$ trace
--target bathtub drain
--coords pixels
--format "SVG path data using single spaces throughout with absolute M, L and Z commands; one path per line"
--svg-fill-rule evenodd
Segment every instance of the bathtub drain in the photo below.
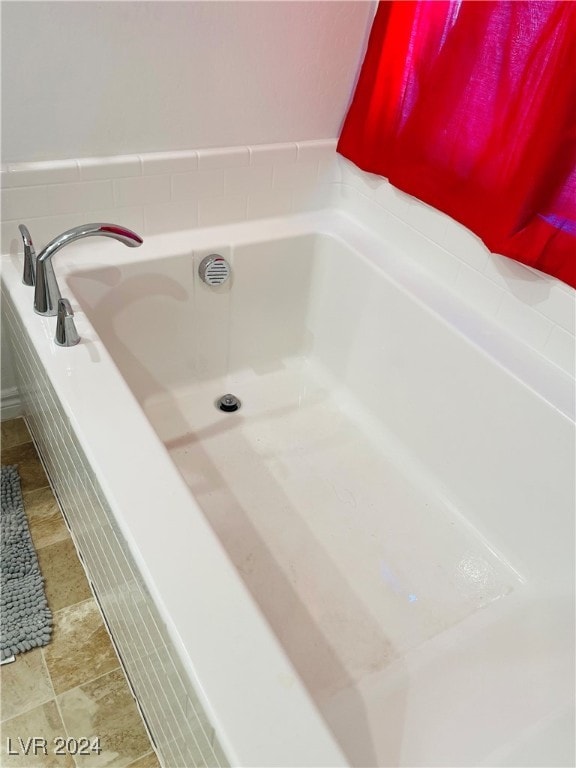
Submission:
M 221 410 L 225 412 L 232 412 L 237 411 L 241 407 L 241 403 L 239 399 L 235 396 L 231 394 L 224 394 L 217 402 L 217 407 Z

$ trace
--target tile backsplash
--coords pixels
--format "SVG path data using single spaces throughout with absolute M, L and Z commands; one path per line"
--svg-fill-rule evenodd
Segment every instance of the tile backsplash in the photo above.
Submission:
M 245 220 L 288 215 L 317 208 L 336 207 L 355 217 L 405 253 L 411 262 L 448 287 L 466 303 L 500 323 L 509 332 L 574 378 L 576 292 L 562 282 L 507 258 L 490 253 L 478 237 L 446 215 L 393 187 L 384 178 L 362 171 L 335 152 L 336 139 L 293 143 L 247 146 L 10 165 L 2 167 L 2 252 L 19 249 L 18 222 L 26 222 L 38 249 L 62 231 L 87 220 L 111 220 L 147 235 Z
M 22 163 L 2 167 L 2 252 L 18 246 L 17 224 L 25 220 L 37 245 L 41 246 L 65 229 L 76 225 L 82 220 L 112 220 L 146 235 L 264 217 L 288 215 L 323 203 L 321 195 L 329 190 L 320 177 L 327 163 L 336 162 L 335 141 L 312 141 L 299 144 L 293 143 L 209 149 L 52 162 Z

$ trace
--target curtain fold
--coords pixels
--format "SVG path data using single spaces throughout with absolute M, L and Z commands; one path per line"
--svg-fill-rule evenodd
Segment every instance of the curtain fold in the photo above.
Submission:
M 388 0 L 379 3 L 358 83 L 339 141 L 338 151 L 363 169 L 387 177 L 392 184 L 452 216 L 478 234 L 490 249 L 555 276 L 576 288 L 576 4 L 543 0 L 507 0 L 476 2 L 469 0 Z

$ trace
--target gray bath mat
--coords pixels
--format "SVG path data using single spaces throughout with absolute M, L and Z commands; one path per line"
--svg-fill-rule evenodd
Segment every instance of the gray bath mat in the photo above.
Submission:
M 1 466 L 0 554 L 0 658 L 4 659 L 10 656 L 49 643 L 53 620 L 44 591 L 43 582 L 25 514 L 17 466 Z

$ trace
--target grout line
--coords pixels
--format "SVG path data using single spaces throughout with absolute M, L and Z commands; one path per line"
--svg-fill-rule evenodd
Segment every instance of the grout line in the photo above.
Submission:
M 56 699 L 65 695 L 84 686 L 85 685 L 90 684 L 110 674 L 119 670 L 123 673 L 120 663 L 117 664 L 119 665 L 111 669 L 88 680 L 85 680 L 70 688 L 65 690 L 58 694 L 54 694 Z
M 136 763 L 145 758 L 149 756 L 153 756 L 158 760 L 156 752 L 152 749 L 136 758 L 135 760 L 125 767 L 126 768 L 132 768 Z
M 53 694 L 53 700 L 55 705 L 64 731 L 64 735 L 68 738 L 71 737 L 66 726 L 58 700 L 55 692 L 53 680 L 48 667 L 44 653 L 44 649 L 48 646 L 45 646 L 40 649 L 41 651 L 42 662 L 46 671 Z M 75 768 L 77 768 L 77 764 L 75 760 L 74 756 L 72 756 L 72 760 Z
M 124 683 L 132 699 L 136 702 L 138 702 L 132 692 L 130 683 L 121 661 L 120 655 L 105 620 L 98 600 L 94 592 L 92 597 L 74 604 L 62 608 L 55 612 L 54 615 L 61 612 L 88 602 L 94 601 L 98 610 L 102 624 L 106 630 L 110 640 L 116 657 L 118 661 L 118 666 L 93 678 L 87 679 L 67 690 L 55 695 L 55 698 L 84 685 L 95 681 L 109 673 L 120 669 L 124 679 Z M 150 738 L 150 734 L 147 727 L 146 729 L 148 737 Z M 48 670 L 51 683 L 52 679 Z M 89 580 L 89 584 L 92 590 L 92 586 Z M 45 662 L 44 655 L 42 652 L 43 659 Z
M 8 718 L 4 719 L 0 721 L 0 732 L 7 725 L 16 719 L 20 717 L 28 714 L 36 709 L 39 709 L 50 703 L 54 701 L 54 698 L 50 698 L 45 701 L 37 703 L 31 706 L 24 710 L 20 711 L 16 714 Z
M 33 440 L 32 439 L 21 442 L 20 442 L 7 446 L 2 445 L 1 451 L 6 451 L 13 450 L 11 449 L 22 447 L 31 443 L 33 444 Z M 2 422 L 4 423 L 8 423 L 13 420 L 9 420 L 8 422 Z
M 64 606 L 56 611 L 53 612 L 53 615 L 59 614 L 64 611 L 66 611 L 72 608 L 75 608 L 91 601 L 95 601 L 95 596 L 90 597 L 85 599 L 77 602 L 68 606 Z
M 34 546 L 35 550 L 37 554 L 51 546 L 58 544 L 62 544 L 72 538 L 70 532 L 64 523 L 65 536 L 54 541 L 48 541 L 42 544 L 37 544 L 34 540 L 34 535 L 32 529 L 36 529 L 44 517 L 39 514 L 30 513 L 25 506 L 25 512 Z M 34 519 L 35 523 L 31 523 Z M 60 524 L 60 517 L 58 521 Z
M 45 663 L 44 657 L 42 652 L 44 647 L 42 647 L 31 650 L 39 650 L 41 653 L 42 664 L 47 675 L 53 696 L 45 701 L 38 702 L 21 710 L 7 718 L 2 718 L 0 721 L 0 728 L 16 718 L 28 713 L 37 708 L 49 703 L 54 700 L 55 696 L 54 690 L 51 678 Z M 17 657 L 21 654 L 18 654 L 14 663 L 15 665 L 20 659 Z

